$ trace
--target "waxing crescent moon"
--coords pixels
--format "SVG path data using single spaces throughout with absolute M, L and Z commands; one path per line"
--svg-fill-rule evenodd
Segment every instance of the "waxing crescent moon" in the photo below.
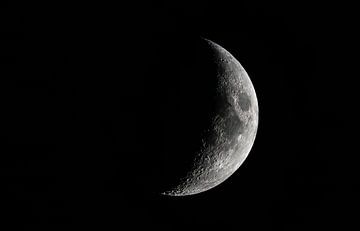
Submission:
M 200 147 L 194 155 L 191 168 L 187 172 L 176 184 L 169 189 L 163 191 L 161 194 L 172 196 L 183 196 L 197 194 L 206 191 L 219 185 L 231 176 L 242 164 L 248 155 L 253 145 L 256 136 L 258 124 L 258 103 L 256 94 L 252 83 L 247 73 L 240 63 L 226 50 L 219 45 L 209 40 L 204 39 L 206 48 L 210 51 L 215 73 L 210 78 L 216 78 L 216 108 L 215 112 L 211 117 L 210 127 L 204 133 Z

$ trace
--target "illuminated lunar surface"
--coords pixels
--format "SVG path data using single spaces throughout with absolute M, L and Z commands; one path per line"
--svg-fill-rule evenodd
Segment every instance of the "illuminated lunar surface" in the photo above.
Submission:
M 194 155 L 192 165 L 184 176 L 171 188 L 162 192 L 163 195 L 176 196 L 185 196 L 200 193 L 215 187 L 223 182 L 233 174 L 242 164 L 248 155 L 254 143 L 258 125 L 258 104 L 256 94 L 252 83 L 247 73 L 240 63 L 226 50 L 214 42 L 205 39 L 207 49 L 211 50 L 213 63 L 215 72 L 212 78 L 216 78 L 216 93 L 217 101 L 215 113 L 211 116 L 209 127 L 206 130 L 204 137 L 201 141 L 201 146 Z

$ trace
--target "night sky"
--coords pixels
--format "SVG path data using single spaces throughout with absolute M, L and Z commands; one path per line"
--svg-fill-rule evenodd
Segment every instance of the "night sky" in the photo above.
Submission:
M 323 19 L 320 11 L 312 5 L 290 5 L 250 3 L 210 2 L 200 2 L 154 3 L 128 5 L 95 3 L 44 3 L 23 5 L 12 3 L 2 3 L 0 14 L 2 27 L 0 62 L 2 105 L 1 138 L 3 142 L 0 163 L 1 191 L 6 193 L 1 200 L 1 211 L 5 213 L 0 223 L 32 230 L 75 230 L 93 228 L 104 230 L 112 229 L 131 230 L 141 229 L 172 230 L 180 228 L 188 229 L 255 230 L 302 230 L 314 227 L 349 226 L 356 214 L 340 215 L 359 204 L 354 198 L 358 190 L 353 167 L 345 167 L 346 160 L 340 158 L 345 151 L 341 144 L 347 136 L 338 132 L 344 125 L 339 95 L 329 96 L 329 87 L 335 87 L 334 76 L 323 77 L 318 67 Z M 204 193 L 185 197 L 163 197 L 151 193 L 151 171 L 162 143 L 158 124 L 165 118 L 175 125 L 177 117 L 161 109 L 170 82 L 183 77 L 181 66 L 192 57 L 191 43 L 199 37 L 208 38 L 228 50 L 245 68 L 253 83 L 259 103 L 259 127 L 253 148 L 243 165 L 224 183 Z

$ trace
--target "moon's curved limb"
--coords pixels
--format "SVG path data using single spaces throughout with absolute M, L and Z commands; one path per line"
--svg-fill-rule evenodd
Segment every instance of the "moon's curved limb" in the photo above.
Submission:
M 248 155 L 253 145 L 257 131 L 258 123 L 258 103 L 255 91 L 252 83 L 248 75 L 245 70 L 237 60 L 227 51 L 217 44 L 209 40 L 205 39 L 210 49 L 215 52 L 214 63 L 217 67 L 216 77 L 218 80 L 217 95 L 222 105 L 218 107 L 217 113 L 212 120 L 212 125 L 208 131 L 208 137 L 203 140 L 201 149 L 197 153 L 191 169 L 186 176 L 182 178 L 179 184 L 171 189 L 162 193 L 163 195 L 178 196 L 182 196 L 196 194 L 210 189 L 220 184 L 233 174 L 241 165 Z

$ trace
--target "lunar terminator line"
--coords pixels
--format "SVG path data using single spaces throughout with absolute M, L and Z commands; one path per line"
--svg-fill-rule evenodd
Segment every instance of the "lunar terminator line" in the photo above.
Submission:
M 245 70 L 237 60 L 226 50 L 217 44 L 209 40 L 205 39 L 206 47 L 213 53 L 212 62 L 216 70 L 212 78 L 216 78 L 216 113 L 212 116 L 210 125 L 204 133 L 201 146 L 194 155 L 192 165 L 188 172 L 171 188 L 162 192 L 163 195 L 176 196 L 185 196 L 200 193 L 210 189 L 220 184 L 233 174 L 241 165 L 248 155 L 253 145 L 257 131 L 258 123 L 258 103 L 255 91 L 251 81 Z

